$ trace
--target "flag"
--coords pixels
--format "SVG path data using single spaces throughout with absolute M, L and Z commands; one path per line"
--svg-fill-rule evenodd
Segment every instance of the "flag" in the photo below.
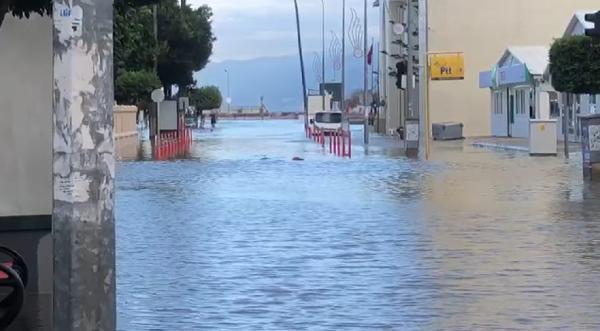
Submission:
M 373 61 L 373 44 L 372 44 L 369 51 L 368 52 L 367 57 L 367 61 L 368 65 L 372 65 Z

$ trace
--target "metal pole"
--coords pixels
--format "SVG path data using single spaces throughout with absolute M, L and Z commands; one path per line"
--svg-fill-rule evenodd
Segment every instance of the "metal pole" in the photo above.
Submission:
M 365 115 L 368 115 L 368 110 L 367 112 L 368 104 L 368 58 L 367 54 L 369 50 L 368 49 L 368 7 L 367 0 L 364 0 L 364 37 L 363 35 L 364 43 L 364 67 L 363 98 L 363 104 Z M 368 122 L 365 118 L 364 129 L 364 143 L 367 144 L 369 143 L 369 127 Z
M 225 70 L 227 77 L 227 95 L 228 113 L 232 112 L 231 111 L 231 101 L 230 84 L 230 74 L 228 69 L 225 69 Z
M 367 97 L 368 99 L 368 58 L 367 54 L 368 50 L 368 20 L 368 9 L 367 0 L 364 0 L 364 37 L 363 35 L 364 43 L 364 59 L 363 63 L 364 67 L 363 88 L 363 105 L 366 109 L 368 102 Z
M 419 123 L 418 112 L 414 111 L 415 102 L 414 75 L 414 57 L 415 39 L 413 34 L 417 31 L 414 23 L 414 12 L 415 8 L 412 0 L 407 0 L 407 11 L 406 15 L 407 19 L 407 71 L 406 80 L 405 103 L 405 140 L 406 152 L 408 156 L 417 156 L 419 147 L 419 143 L 421 132 Z M 418 105 L 418 100 L 416 104 Z
M 412 99 L 413 86 L 414 68 L 413 54 L 414 40 L 413 34 L 414 30 L 413 17 L 413 9 L 412 0 L 407 0 L 407 43 L 408 47 L 407 52 L 407 64 L 406 87 L 406 97 L 405 99 L 406 107 L 405 111 L 407 115 L 407 119 L 416 119 L 413 113 L 412 104 L 413 100 Z
M 345 45 L 346 35 L 346 0 L 342 0 L 342 9 L 343 13 L 342 18 L 342 73 L 341 104 L 340 106 L 343 113 L 345 113 L 345 109 L 344 105 L 345 101 L 345 92 L 346 84 L 345 80 L 346 64 L 346 49 Z
M 114 188 L 115 163 L 113 133 L 113 107 L 114 103 L 113 74 L 113 1 L 55 0 L 53 4 L 53 132 L 53 235 L 53 329 L 62 331 L 81 330 L 116 330 L 116 323 Z
M 560 101 L 559 105 L 560 104 L 563 110 L 563 130 L 564 148 L 565 158 L 569 159 L 569 108 L 567 105 L 569 97 L 565 98 L 563 93 L 560 93 L 559 95 Z
M 321 0 L 322 4 L 322 84 L 323 84 L 321 93 L 322 95 L 322 107 L 324 111 L 326 107 L 326 98 L 325 85 L 326 81 L 325 76 L 325 26 L 325 5 L 324 0 Z
M 154 4 L 153 7 L 153 30 L 155 41 L 155 46 L 157 50 L 159 46 L 158 41 L 158 19 L 157 15 L 158 11 L 158 4 Z M 158 73 L 158 55 L 154 55 L 154 70 L 157 75 Z
M 307 95 L 306 80 L 304 62 L 301 35 L 299 12 L 297 0 L 294 0 L 296 19 L 298 44 L 300 60 L 302 81 L 302 85 L 303 91 L 302 90 L 304 109 L 304 114 L 305 128 L 308 128 L 309 123 L 308 120 L 308 104 Z
M 428 159 L 429 155 L 429 142 L 430 136 L 429 131 L 430 127 L 428 121 L 428 88 L 429 76 L 428 53 L 428 5 L 427 0 L 419 0 L 418 15 L 419 43 L 419 98 L 418 102 L 419 106 L 420 131 L 419 140 L 419 151 L 425 154 L 421 155 L 423 159 Z

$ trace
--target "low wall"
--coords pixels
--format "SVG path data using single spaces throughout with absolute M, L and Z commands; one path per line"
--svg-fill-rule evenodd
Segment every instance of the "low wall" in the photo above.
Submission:
M 118 105 L 114 107 L 114 135 L 115 139 L 120 139 L 130 137 L 138 136 L 136 116 L 138 110 L 136 106 L 130 106 Z

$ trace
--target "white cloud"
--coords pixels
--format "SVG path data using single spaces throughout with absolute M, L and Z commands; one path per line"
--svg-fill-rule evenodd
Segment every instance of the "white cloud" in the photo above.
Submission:
M 215 46 L 215 50 L 212 61 L 220 61 L 228 59 L 245 59 L 257 57 L 283 55 L 297 52 L 297 47 L 294 5 L 292 0 L 188 0 L 189 5 L 196 6 L 206 4 L 213 8 L 214 13 L 213 24 L 214 32 L 218 40 Z M 321 0 L 299 0 L 304 47 L 308 51 L 320 49 L 321 41 Z M 326 43 L 329 44 L 330 30 L 335 30 L 337 34 L 341 35 L 341 0 L 326 0 Z M 347 0 L 348 8 L 353 7 L 360 11 L 362 7 L 363 0 Z M 377 16 L 377 10 L 372 8 L 371 23 L 376 22 Z M 374 28 L 371 32 L 376 32 Z

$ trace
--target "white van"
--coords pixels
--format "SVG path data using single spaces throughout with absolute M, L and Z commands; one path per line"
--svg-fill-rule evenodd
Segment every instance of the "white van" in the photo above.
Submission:
M 317 112 L 314 117 L 313 124 L 316 129 L 322 130 L 326 132 L 330 132 L 337 131 L 342 129 L 343 114 L 340 112 Z

